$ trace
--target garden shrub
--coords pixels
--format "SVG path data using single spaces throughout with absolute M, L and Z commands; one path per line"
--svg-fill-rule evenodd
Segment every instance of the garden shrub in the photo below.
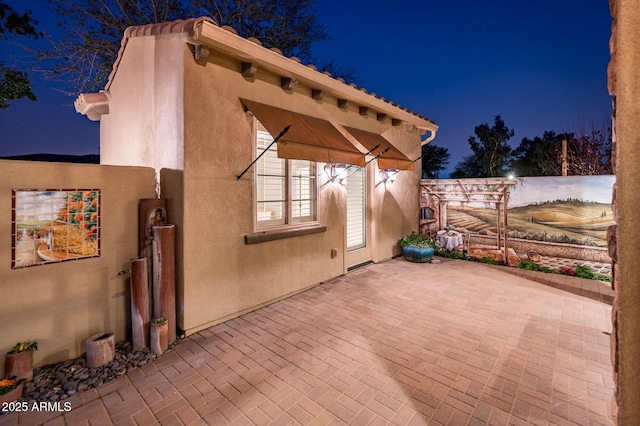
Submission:
M 455 259 L 466 259 L 465 255 L 457 251 L 453 250 L 454 251 L 437 251 L 436 254 L 437 256 L 446 258 Z
M 593 270 L 593 269 L 588 266 L 584 265 L 580 265 L 575 268 L 575 276 L 580 278 L 591 279 L 595 279 L 596 275 L 597 275 Z
M 522 269 L 536 271 L 547 273 L 552 273 L 555 272 L 551 269 L 547 267 L 541 266 L 534 262 L 530 261 L 521 261 L 518 266 Z
M 483 257 L 476 260 L 481 263 L 495 265 L 500 265 L 505 263 L 501 262 L 500 262 L 495 259 L 491 257 Z
M 607 282 L 611 282 L 612 280 L 611 276 L 607 275 L 602 275 L 596 274 L 590 266 L 582 265 L 575 268 L 575 276 L 581 278 L 597 280 Z
M 562 274 L 583 278 L 597 280 L 605 282 L 611 282 L 613 278 L 609 275 L 600 275 L 596 273 L 588 266 L 584 265 L 582 266 L 578 266 L 575 270 L 565 267 L 560 267 Z M 436 255 L 440 257 L 452 259 L 469 260 L 481 263 L 495 265 L 507 265 L 506 263 L 498 261 L 491 257 L 473 258 L 454 250 L 452 251 L 437 251 Z M 522 260 L 517 266 L 522 269 L 547 273 L 558 273 L 548 267 L 542 266 L 532 261 L 531 261 Z

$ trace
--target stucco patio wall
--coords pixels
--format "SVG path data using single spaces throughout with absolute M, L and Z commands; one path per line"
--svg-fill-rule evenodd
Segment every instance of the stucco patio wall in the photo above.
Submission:
M 139 198 L 155 198 L 155 181 L 154 170 L 150 168 L 0 160 L 0 235 L 0 293 L 2 300 L 0 311 L 0 353 L 4 354 L 19 341 L 37 341 L 39 349 L 34 353 L 35 366 L 61 361 L 79 356 L 86 351 L 85 340 L 98 332 L 114 331 L 116 341 L 127 340 L 129 332 L 129 281 L 127 275 L 117 275 L 120 271 L 128 269 L 130 259 L 138 256 L 137 212 Z M 12 269 L 12 189 L 86 189 L 100 189 L 101 211 L 101 252 L 99 257 Z M 0 377 L 4 377 L 4 357 L 0 365 Z

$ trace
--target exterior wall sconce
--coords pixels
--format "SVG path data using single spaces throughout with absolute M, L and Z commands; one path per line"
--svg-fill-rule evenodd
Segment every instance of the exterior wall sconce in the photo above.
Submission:
M 349 165 L 341 163 L 328 163 L 324 165 L 324 170 L 328 177 L 330 181 L 337 181 L 341 182 L 343 180 L 347 177 L 347 172 Z
M 381 176 L 382 183 L 391 183 L 395 182 L 396 176 L 400 170 L 396 169 L 381 169 L 383 170 L 379 170 L 380 178 Z

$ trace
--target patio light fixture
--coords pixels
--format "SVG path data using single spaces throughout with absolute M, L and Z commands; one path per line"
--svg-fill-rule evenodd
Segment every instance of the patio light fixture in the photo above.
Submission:
M 342 163 L 328 163 L 324 165 L 324 170 L 328 177 L 330 181 L 336 181 L 340 182 L 347 177 L 347 172 L 349 165 Z
M 395 182 L 396 176 L 400 170 L 396 169 L 381 169 L 383 170 L 379 170 L 379 172 L 382 182 L 386 184 L 387 183 L 391 183 Z

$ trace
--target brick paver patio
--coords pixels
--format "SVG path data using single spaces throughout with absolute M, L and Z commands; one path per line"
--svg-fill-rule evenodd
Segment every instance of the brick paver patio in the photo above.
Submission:
M 608 407 L 613 393 L 609 345 L 610 305 L 504 272 L 498 268 L 462 261 L 444 261 L 438 264 L 414 264 L 398 259 L 367 266 L 287 299 L 188 337 L 158 360 L 105 385 L 70 398 L 72 410 L 66 413 L 35 413 L 0 415 L 0 425 L 14 424 L 79 425 L 171 425 L 192 424 L 277 425 L 286 424 L 503 425 L 555 424 L 566 425 L 612 425 Z

